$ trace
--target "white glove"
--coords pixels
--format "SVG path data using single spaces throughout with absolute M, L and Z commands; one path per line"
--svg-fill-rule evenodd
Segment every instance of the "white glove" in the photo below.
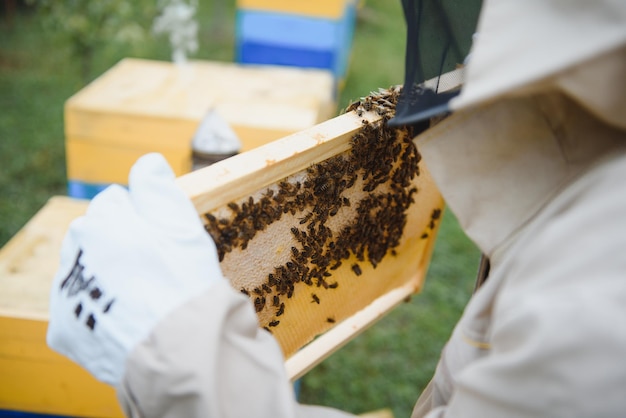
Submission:
M 90 204 L 86 214 L 72 223 L 62 245 L 60 267 L 54 279 L 51 291 L 50 316 L 47 340 L 49 346 L 80 364 L 101 381 L 117 386 L 123 377 L 126 357 L 135 346 L 150 333 L 154 326 L 169 313 L 195 296 L 205 291 L 215 282 L 223 279 L 214 243 L 203 227 L 199 217 L 190 201 L 174 182 L 175 177 L 164 158 L 159 154 L 149 154 L 139 159 L 130 171 L 128 191 L 119 186 L 111 186 L 95 197 Z

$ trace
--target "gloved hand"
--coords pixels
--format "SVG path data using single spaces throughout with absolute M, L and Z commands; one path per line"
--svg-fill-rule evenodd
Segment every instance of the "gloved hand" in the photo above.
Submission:
M 175 176 L 161 154 L 149 154 L 139 159 L 130 171 L 128 191 L 120 186 L 110 186 L 92 200 L 85 215 L 72 223 L 62 245 L 60 266 L 51 287 L 50 319 L 47 337 L 48 345 L 83 366 L 98 379 L 113 385 L 119 384 L 124 374 L 126 357 L 136 344 L 146 337 L 157 323 L 169 313 L 195 296 L 205 291 L 215 282 L 223 279 L 214 242 L 205 231 L 198 215 L 190 201 L 174 182 Z

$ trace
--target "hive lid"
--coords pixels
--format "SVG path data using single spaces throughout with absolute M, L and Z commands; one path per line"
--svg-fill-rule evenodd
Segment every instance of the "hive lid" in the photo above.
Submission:
M 287 67 L 242 65 L 233 63 L 205 61 L 190 61 L 186 66 L 178 66 L 170 62 L 125 58 L 65 102 L 65 129 L 67 137 L 113 141 L 140 140 L 147 130 L 135 128 L 135 124 L 158 123 L 162 125 L 178 123 L 185 130 L 184 134 L 190 139 L 198 124 L 211 108 L 217 108 L 228 123 L 234 127 L 254 127 L 292 132 L 307 128 L 329 116 L 334 109 L 333 86 L 333 77 L 328 71 Z M 159 131 L 151 130 L 149 140 L 159 140 Z M 172 139 L 172 131 L 164 131 L 163 136 Z M 103 119 L 102 123 L 94 124 L 94 118 Z

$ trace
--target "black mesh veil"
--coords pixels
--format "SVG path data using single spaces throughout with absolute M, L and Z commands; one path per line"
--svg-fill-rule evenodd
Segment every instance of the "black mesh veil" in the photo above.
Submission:
M 412 125 L 431 117 L 448 111 L 448 103 L 458 92 L 438 92 L 438 81 L 431 87 L 427 87 L 423 84 L 426 80 L 437 79 L 444 73 L 452 70 L 462 64 L 468 52 L 481 4 L 481 0 L 402 0 L 407 29 L 407 39 L 405 59 L 405 75 L 404 86 L 397 105 L 395 117 L 388 122 L 390 126 Z

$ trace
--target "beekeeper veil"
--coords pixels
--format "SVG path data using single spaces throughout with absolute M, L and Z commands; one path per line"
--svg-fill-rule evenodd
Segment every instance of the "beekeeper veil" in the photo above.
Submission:
M 624 92 L 612 92 L 611 86 L 626 73 L 626 0 L 483 0 L 475 33 L 472 38 L 473 20 L 472 10 L 467 10 L 469 2 L 437 0 L 403 0 L 407 29 L 406 71 L 404 89 L 392 125 L 412 124 L 441 113 L 464 109 L 489 102 L 506 96 L 527 95 L 538 91 L 559 90 L 586 106 L 590 111 L 611 124 L 626 126 L 626 122 L 614 100 L 626 105 Z M 461 93 L 440 93 L 437 83 L 426 88 L 424 81 L 450 71 L 465 60 Z M 472 43 L 468 61 L 464 56 L 464 46 Z
M 439 83 L 440 75 L 451 71 L 460 66 L 466 58 L 471 42 L 481 4 L 480 0 L 461 1 L 457 0 L 401 0 L 407 27 L 407 39 L 405 57 L 405 76 L 404 87 L 396 111 L 396 115 L 390 122 L 390 126 L 413 124 L 440 113 L 448 111 L 448 103 L 459 91 L 444 92 Z

